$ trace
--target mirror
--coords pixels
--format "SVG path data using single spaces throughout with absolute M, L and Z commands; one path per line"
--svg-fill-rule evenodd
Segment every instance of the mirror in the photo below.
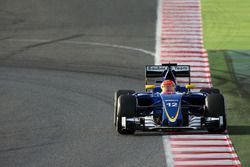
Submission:
M 157 86 L 153 85 L 145 85 L 145 89 L 147 90 L 149 89 L 153 89 Z
M 194 89 L 195 87 L 195 85 L 193 84 L 188 85 L 190 84 L 186 85 L 186 88 L 189 89 Z

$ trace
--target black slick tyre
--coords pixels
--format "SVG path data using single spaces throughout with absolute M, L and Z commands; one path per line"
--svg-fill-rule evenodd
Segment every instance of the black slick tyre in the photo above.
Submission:
M 209 126 L 208 128 L 208 132 L 213 133 L 221 133 L 225 131 L 227 127 L 226 122 L 226 117 L 225 108 L 224 99 L 223 95 L 219 94 L 208 94 L 206 98 L 206 116 L 209 117 L 213 117 L 218 118 L 222 117 L 223 119 L 223 125 L 221 126 L 218 124 L 217 124 L 213 126 Z
M 136 92 L 133 90 L 119 90 L 115 92 L 114 95 L 114 118 L 113 122 L 114 120 L 114 124 L 116 127 L 117 115 L 117 105 L 119 96 L 124 95 L 130 95 Z
M 136 131 L 135 130 L 134 126 L 130 124 L 129 126 L 123 127 L 122 126 L 122 117 L 131 118 L 136 116 L 136 97 L 132 95 L 122 95 L 118 98 L 117 109 L 117 120 L 116 129 L 118 133 L 123 134 L 132 134 Z

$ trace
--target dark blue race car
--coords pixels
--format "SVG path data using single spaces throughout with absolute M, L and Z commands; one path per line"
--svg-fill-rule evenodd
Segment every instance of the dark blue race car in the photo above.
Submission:
M 136 130 L 147 131 L 171 131 L 194 130 L 199 130 L 204 129 L 212 133 L 223 133 L 226 129 L 226 116 L 225 111 L 224 98 L 219 89 L 211 88 L 204 88 L 198 91 L 189 91 L 196 87 L 190 84 L 190 66 L 186 65 L 168 64 L 164 64 L 162 65 L 147 65 L 145 71 L 146 84 L 145 85 L 145 92 L 136 92 L 132 90 L 119 90 L 115 92 L 114 101 L 114 123 L 117 131 L 121 134 L 133 134 Z M 176 84 L 175 89 L 175 93 L 167 94 L 162 94 L 160 84 L 165 80 L 171 80 L 175 83 L 177 83 L 177 79 L 183 77 L 188 79 L 189 84 L 183 86 Z M 153 85 L 148 83 L 153 81 Z

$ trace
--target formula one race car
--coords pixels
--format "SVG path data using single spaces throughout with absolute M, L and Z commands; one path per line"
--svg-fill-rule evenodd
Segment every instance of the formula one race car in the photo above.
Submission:
M 190 91 L 196 87 L 190 84 L 190 65 L 164 64 L 162 65 L 146 65 L 145 72 L 146 83 L 144 92 L 136 92 L 132 90 L 118 90 L 114 96 L 114 123 L 117 131 L 121 134 L 133 134 L 136 130 L 147 131 L 173 131 L 196 130 L 207 130 L 212 133 L 223 133 L 226 129 L 226 116 L 225 111 L 224 98 L 219 89 L 211 88 L 204 88 L 197 91 Z M 159 84 L 166 80 L 170 80 L 175 83 L 175 93 L 163 94 Z M 183 86 L 177 84 L 177 78 L 184 77 L 188 80 L 189 84 Z M 153 84 L 148 84 L 149 80 L 153 80 Z

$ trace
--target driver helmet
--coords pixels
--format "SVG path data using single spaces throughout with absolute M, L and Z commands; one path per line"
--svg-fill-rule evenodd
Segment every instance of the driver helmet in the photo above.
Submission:
M 160 93 L 164 94 L 168 94 L 175 93 L 175 83 L 171 80 L 164 80 L 161 84 L 161 86 L 162 92 Z

